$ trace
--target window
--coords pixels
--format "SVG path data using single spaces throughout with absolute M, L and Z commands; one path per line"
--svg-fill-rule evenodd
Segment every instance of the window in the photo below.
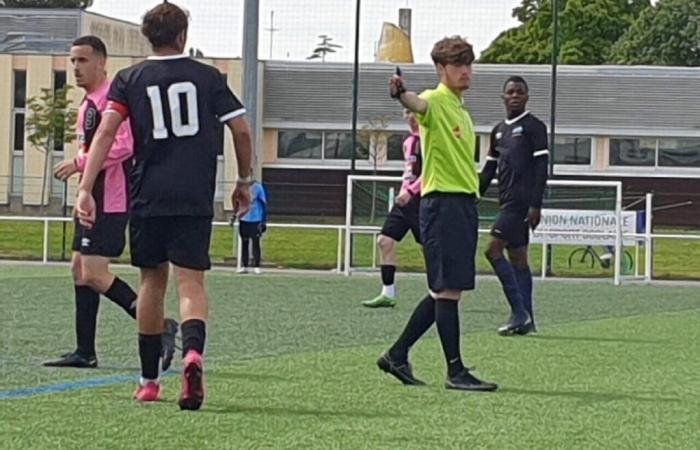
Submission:
M 324 135 L 324 152 L 323 159 L 341 159 L 350 160 L 352 157 L 351 151 L 352 147 L 352 133 L 344 132 L 325 132 Z
M 14 118 L 14 140 L 13 150 L 16 152 L 23 152 L 24 148 L 25 128 L 25 117 L 24 113 L 15 113 Z
M 689 139 L 666 138 L 658 140 L 658 165 L 666 167 L 700 167 L 700 139 Z
M 54 152 L 64 152 L 64 127 L 56 127 L 54 143 Z M 54 93 L 66 85 L 66 71 L 54 71 L 53 85 Z
M 285 158 L 308 159 L 322 159 L 322 133 L 311 131 L 298 131 L 286 130 L 278 132 L 278 158 Z
M 609 161 L 611 166 L 649 166 L 654 167 L 656 164 L 656 156 L 657 140 L 653 138 L 610 138 L 610 152 Z
M 475 148 L 475 153 L 474 157 L 475 163 L 479 163 L 480 162 L 481 144 L 482 136 L 480 135 L 476 135 Z
M 14 108 L 24 108 L 26 103 L 26 71 L 14 71 Z
M 553 153 L 553 161 L 555 164 L 576 165 L 591 165 L 592 141 L 591 137 L 569 136 L 555 136 L 555 147 Z
M 24 159 L 23 155 L 25 142 L 25 117 L 26 95 L 26 71 L 13 71 L 13 86 L 14 90 L 13 107 L 13 134 L 12 138 L 13 146 L 11 183 L 11 194 L 20 194 L 23 192 L 24 176 Z
M 12 173 L 11 194 L 21 194 L 23 190 L 24 161 L 22 156 L 13 156 L 12 161 L 13 166 L 12 169 Z

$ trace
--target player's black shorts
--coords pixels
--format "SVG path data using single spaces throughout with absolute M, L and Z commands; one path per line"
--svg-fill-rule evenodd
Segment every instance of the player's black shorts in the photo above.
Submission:
M 475 196 L 467 194 L 431 193 L 422 198 L 420 206 L 420 227 L 429 288 L 434 292 L 446 290 L 473 290 L 475 285 L 475 258 L 478 236 L 478 213 L 475 202 Z
M 420 243 L 420 225 L 419 221 L 420 201 L 420 196 L 413 196 L 410 201 L 403 206 L 395 205 L 393 206 L 382 227 L 381 234 L 389 237 L 398 242 L 402 240 L 410 229 L 416 242 Z
M 506 242 L 506 248 L 512 249 L 524 247 L 529 244 L 529 231 L 528 214 L 527 210 L 501 210 L 498 215 L 494 224 L 491 230 L 491 235 L 500 239 Z
M 255 238 L 261 236 L 260 227 L 261 222 L 255 222 L 239 221 L 239 233 L 242 239 L 250 239 Z
M 168 261 L 177 266 L 194 270 L 208 270 L 211 266 L 209 254 L 212 226 L 212 218 L 204 216 L 168 216 L 148 218 L 132 218 L 130 222 L 130 237 L 131 259 L 132 265 L 143 268 L 154 268 L 163 263 Z
M 77 219 L 74 222 L 74 236 L 72 246 L 72 250 L 82 254 L 115 258 L 121 255 L 125 246 L 125 232 L 128 221 L 128 213 L 102 213 L 96 215 L 96 220 L 92 228 L 88 229 L 82 226 Z

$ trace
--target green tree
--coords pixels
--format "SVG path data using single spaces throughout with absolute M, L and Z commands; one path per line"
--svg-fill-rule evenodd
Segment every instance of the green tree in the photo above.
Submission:
M 75 109 L 71 107 L 71 102 L 67 94 L 73 88 L 68 84 L 62 88 L 57 90 L 42 88 L 39 96 L 32 97 L 27 100 L 28 117 L 26 121 L 27 137 L 33 147 L 44 154 L 41 196 L 41 204 L 43 209 L 46 196 L 46 190 L 48 182 L 50 156 L 55 147 L 57 142 L 69 143 L 76 139 L 75 128 L 77 113 Z
M 83 9 L 91 6 L 94 0 L 0 0 L 0 6 L 19 8 L 79 8 Z
M 610 62 L 617 64 L 630 64 L 684 66 L 700 66 L 700 0 L 659 0 L 653 7 L 643 12 L 634 24 L 630 27 L 613 47 Z
M 602 64 L 607 62 L 613 45 L 642 12 L 650 8 L 650 0 L 559 0 L 560 42 L 560 63 L 565 64 Z M 513 17 L 521 21 L 521 25 L 501 33 L 481 55 L 480 63 L 505 63 L 542 64 L 550 62 L 553 42 L 552 35 L 553 27 L 552 0 L 523 0 L 521 5 L 513 9 Z

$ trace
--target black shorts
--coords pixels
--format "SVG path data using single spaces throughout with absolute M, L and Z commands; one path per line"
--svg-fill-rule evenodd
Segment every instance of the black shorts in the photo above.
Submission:
M 491 231 L 491 235 L 506 242 L 506 248 L 514 249 L 523 247 L 529 245 L 529 227 L 527 211 L 503 210 L 499 212 Z
M 420 206 L 420 225 L 429 289 L 434 292 L 447 290 L 473 290 L 475 286 L 475 258 L 478 236 L 478 213 L 475 202 L 475 196 L 467 194 L 431 193 L 422 198 Z
M 114 258 L 119 257 L 123 252 L 125 245 L 125 232 L 128 221 L 128 213 L 113 213 L 109 214 L 101 213 L 96 216 L 96 220 L 92 228 L 88 229 L 82 226 L 77 219 L 74 222 L 74 236 L 72 246 L 72 250 L 83 255 L 90 255 Z
M 393 206 L 382 227 L 381 234 L 389 237 L 398 242 L 402 240 L 410 229 L 416 242 L 420 244 L 420 225 L 419 221 L 420 201 L 420 196 L 414 196 L 408 203 L 403 206 L 395 205 Z
M 247 239 L 258 238 L 262 235 L 260 227 L 261 222 L 253 222 L 239 221 L 239 234 L 242 239 Z
M 177 266 L 194 270 L 208 270 L 211 266 L 209 252 L 212 228 L 212 218 L 196 216 L 169 216 L 167 217 L 141 218 L 132 218 L 130 225 L 130 236 L 131 258 L 132 265 L 143 268 L 154 268 L 165 262 L 170 262 Z

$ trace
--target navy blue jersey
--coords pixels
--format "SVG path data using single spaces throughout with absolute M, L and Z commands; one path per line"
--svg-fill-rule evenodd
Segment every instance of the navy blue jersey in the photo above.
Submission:
M 491 135 L 491 143 L 487 158 L 486 166 L 496 164 L 499 194 L 499 205 L 502 210 L 512 210 L 525 211 L 530 207 L 540 208 L 546 181 L 548 158 L 549 153 L 548 146 L 546 125 L 532 114 L 526 112 L 511 120 L 502 121 L 493 128 Z
M 213 216 L 213 205 L 217 160 L 221 145 L 221 123 L 245 113 L 244 107 L 228 87 L 220 72 L 215 68 L 196 61 L 184 55 L 168 57 L 151 57 L 145 61 L 120 71 L 114 79 L 108 97 L 110 101 L 108 109 L 130 117 L 134 140 L 134 165 L 131 175 L 131 212 L 134 217 L 188 216 Z

